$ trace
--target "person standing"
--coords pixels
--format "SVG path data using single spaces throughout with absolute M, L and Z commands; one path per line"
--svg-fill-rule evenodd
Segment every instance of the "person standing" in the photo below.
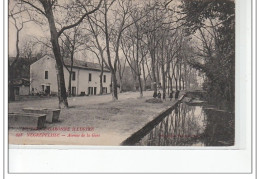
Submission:
M 173 91 L 171 91 L 169 95 L 170 101 L 172 101 L 173 95 Z
M 177 90 L 175 94 L 175 99 L 178 99 L 179 93 L 181 91 Z
M 163 92 L 163 100 L 166 101 L 166 93 Z
M 161 95 L 160 90 L 157 95 L 159 100 L 160 98 L 161 100 Z

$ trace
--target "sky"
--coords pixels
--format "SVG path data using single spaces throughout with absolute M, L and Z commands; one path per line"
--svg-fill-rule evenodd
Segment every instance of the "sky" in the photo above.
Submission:
M 20 49 L 22 49 L 23 45 L 27 42 L 26 41 L 30 40 L 30 38 L 34 38 L 35 37 L 39 39 L 44 38 L 50 39 L 50 34 L 48 24 L 41 25 L 37 24 L 34 22 L 29 22 L 25 23 L 22 30 L 20 31 L 19 44 Z M 14 57 L 16 54 L 16 33 L 17 31 L 15 27 L 14 22 L 12 18 L 9 18 L 8 21 L 9 22 L 8 35 L 9 41 L 8 39 L 9 56 Z M 75 55 L 80 59 L 82 59 L 84 55 L 85 56 L 83 52 L 80 52 Z M 93 56 L 94 55 L 87 54 L 93 58 L 87 61 L 93 62 L 96 61 Z M 10 0 L 9 8 L 11 9 L 12 8 L 14 3 L 12 2 L 14 1 Z M 43 19 L 45 19 L 44 15 L 43 17 L 42 15 Z M 47 23 L 47 20 L 44 21 Z M 22 17 L 24 16 L 19 16 Z M 19 26 L 20 28 L 20 23 Z
M 23 28 L 20 32 L 20 48 L 23 45 L 24 41 L 30 37 L 31 36 L 42 37 L 44 36 L 44 32 L 42 30 L 39 26 L 32 22 L 27 22 L 29 23 L 25 24 Z M 16 46 L 15 48 L 16 42 L 16 30 L 15 26 L 11 23 L 9 23 L 9 56 L 15 56 L 16 54 Z
M 20 32 L 20 43 L 19 45 L 21 49 L 22 47 L 26 41 L 27 40 L 32 36 L 37 37 L 38 39 L 46 37 L 49 37 L 50 35 L 49 29 L 47 23 L 45 27 L 35 24 L 37 23 L 31 22 L 29 22 L 25 24 L 23 28 Z M 14 22 L 13 21 L 10 17 L 9 19 L 9 56 L 15 56 L 16 54 L 16 31 L 15 26 L 10 22 Z M 87 60 L 90 61 L 97 61 L 93 58 L 97 58 L 94 55 L 89 52 L 86 54 L 93 60 Z M 76 57 L 81 58 L 85 57 L 84 53 L 80 52 L 76 54 Z M 13 0 L 10 0 L 9 8 L 12 8 L 14 3 L 13 4 Z M 143 0 L 134 0 L 137 2 Z M 179 1 L 180 0 L 175 0 L 175 2 Z M 171 4 L 174 3 L 173 1 Z M 62 0 L 64 1 L 66 0 Z M 161 0 L 163 1 L 165 0 Z

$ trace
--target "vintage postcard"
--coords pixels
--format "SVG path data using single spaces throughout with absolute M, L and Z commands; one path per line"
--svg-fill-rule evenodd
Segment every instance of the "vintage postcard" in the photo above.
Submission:
M 20 145 L 75 145 L 98 146 L 192 146 L 196 147 L 219 146 L 235 146 L 235 70 L 235 0 L 229 0 L 87 0 L 59 0 L 8 0 L 9 43 L 8 62 L 8 134 L 9 144 Z

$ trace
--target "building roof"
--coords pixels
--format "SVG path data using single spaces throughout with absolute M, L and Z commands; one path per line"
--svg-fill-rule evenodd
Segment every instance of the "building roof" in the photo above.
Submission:
M 73 62 L 73 67 L 75 68 L 79 68 L 88 70 L 101 71 L 101 67 L 100 64 L 96 63 L 88 62 L 80 60 L 78 60 L 74 59 Z M 63 60 L 65 61 L 64 62 L 65 66 L 70 67 L 71 63 L 71 60 L 67 58 Z M 110 70 L 106 67 L 104 67 L 103 70 L 105 72 L 110 72 Z
M 29 86 L 30 84 L 30 80 L 26 78 L 19 78 L 11 80 L 11 84 L 13 84 L 15 86 L 20 86 L 24 85 L 25 86 Z

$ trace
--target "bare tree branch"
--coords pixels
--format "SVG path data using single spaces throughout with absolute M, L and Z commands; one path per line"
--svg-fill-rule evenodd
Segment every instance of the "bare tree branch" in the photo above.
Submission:
M 99 9 L 101 5 L 103 0 L 100 0 L 98 6 L 94 9 L 91 11 L 85 13 L 76 23 L 63 27 L 58 33 L 58 38 L 63 32 L 64 31 L 68 29 L 72 28 L 78 25 L 82 22 L 85 17 L 93 13 Z
M 38 7 L 31 3 L 31 2 L 23 0 L 20 1 L 29 5 L 34 8 L 46 17 L 46 13 Z

